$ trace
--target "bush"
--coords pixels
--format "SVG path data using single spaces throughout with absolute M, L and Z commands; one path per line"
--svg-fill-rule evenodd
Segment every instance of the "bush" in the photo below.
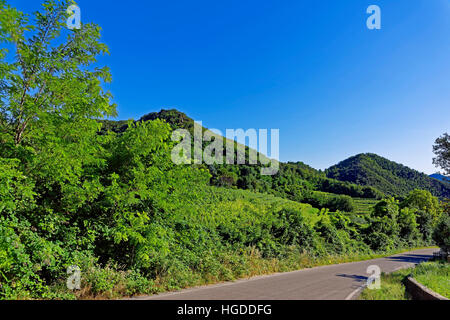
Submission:
M 446 213 L 443 213 L 440 218 L 439 221 L 436 226 L 433 233 L 433 239 L 440 248 L 445 252 L 450 253 L 450 214 Z
M 331 211 L 355 212 L 355 205 L 353 200 L 350 196 L 329 194 L 318 192 L 305 191 L 298 197 L 293 200 L 309 204 L 316 208 L 321 209 L 325 208 Z
M 402 208 L 399 213 L 398 221 L 400 232 L 399 236 L 406 246 L 410 246 L 419 245 L 422 241 L 422 237 L 418 228 L 419 225 L 416 220 L 416 214 L 414 209 L 406 208 Z

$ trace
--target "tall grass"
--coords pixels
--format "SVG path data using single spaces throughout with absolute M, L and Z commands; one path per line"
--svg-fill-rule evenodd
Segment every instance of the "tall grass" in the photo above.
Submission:
M 363 291 L 360 297 L 361 300 L 408 300 L 412 298 L 410 296 L 406 291 L 403 281 L 406 277 L 411 276 L 417 281 L 435 292 L 440 294 L 450 299 L 450 263 L 443 261 L 438 261 L 436 262 L 427 262 L 419 264 L 416 268 L 411 268 L 402 270 L 389 274 L 383 274 L 381 278 L 381 288 L 378 290 L 371 290 L 367 288 Z
M 381 274 L 381 288 L 372 290 L 368 288 L 364 290 L 359 298 L 361 300 L 409 300 L 410 298 L 408 294 L 406 293 L 405 288 L 402 282 L 405 277 L 411 273 L 412 269 L 405 269 L 389 274 Z
M 429 262 L 420 264 L 412 273 L 413 277 L 420 283 L 424 285 L 435 292 L 445 297 L 450 298 L 450 263 L 443 261 L 437 262 Z

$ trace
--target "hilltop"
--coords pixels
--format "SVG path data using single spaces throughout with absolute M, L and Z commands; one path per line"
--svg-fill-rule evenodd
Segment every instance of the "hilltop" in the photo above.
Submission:
M 434 195 L 442 198 L 450 196 L 450 185 L 430 177 L 425 174 L 398 163 L 394 162 L 375 154 L 368 153 L 366 154 L 360 154 L 349 158 L 326 170 L 327 177 L 364 186 L 371 186 L 376 188 L 387 195 L 398 195 L 403 196 L 415 189 L 422 189 L 430 191 Z
M 324 172 L 313 168 L 302 162 L 295 162 L 281 163 L 278 173 L 273 176 L 264 176 L 259 173 L 264 165 L 259 162 L 254 165 L 247 164 L 238 166 L 232 165 L 215 165 L 205 166 L 211 174 L 211 185 L 222 187 L 234 188 L 272 194 L 280 197 L 300 202 L 309 203 L 320 208 L 328 208 L 332 210 L 352 211 L 354 207 L 351 197 L 357 198 L 376 199 L 382 198 L 383 194 L 374 188 L 367 186 L 360 186 L 353 183 L 327 178 Z M 174 129 L 186 129 L 193 134 L 194 120 L 178 110 L 173 109 L 150 113 L 141 117 L 137 122 L 144 122 L 159 119 L 164 120 Z M 105 124 L 103 130 L 111 130 L 117 133 L 125 131 L 128 126 L 126 121 L 101 121 Z M 246 160 L 250 149 L 245 146 Z
M 450 197 L 450 186 L 445 183 L 420 172 L 382 157 L 375 154 L 367 153 L 351 157 L 328 169 L 324 172 L 313 168 L 302 162 L 296 162 L 280 163 L 280 171 L 274 176 L 261 176 L 259 171 L 263 164 L 234 166 L 230 165 L 221 165 L 207 166 L 212 176 L 211 184 L 215 185 L 273 194 L 293 200 L 316 204 L 316 206 L 325 207 L 323 197 L 329 198 L 322 193 L 345 195 L 356 198 L 378 199 L 386 195 L 404 196 L 414 189 L 424 189 L 441 198 Z M 163 110 L 159 112 L 152 112 L 141 117 L 137 122 L 144 122 L 159 119 L 164 120 L 174 129 L 186 129 L 193 134 L 194 120 L 182 112 L 175 109 Z M 104 120 L 104 130 L 111 130 L 119 133 L 125 131 L 128 126 L 126 121 L 116 121 Z M 245 147 L 246 153 L 248 157 L 249 148 Z M 323 192 L 312 195 L 311 192 Z M 321 198 L 320 202 L 315 198 Z M 318 206 L 317 202 L 323 204 Z M 332 209 L 336 209 L 333 205 Z

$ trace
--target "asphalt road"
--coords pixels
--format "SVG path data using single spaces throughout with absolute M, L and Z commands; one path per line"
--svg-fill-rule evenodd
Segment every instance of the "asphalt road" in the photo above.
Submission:
M 382 258 L 365 261 L 318 267 L 291 272 L 259 277 L 214 285 L 200 287 L 152 296 L 138 297 L 134 299 L 143 300 L 271 300 L 341 300 L 355 298 L 367 282 L 368 277 L 367 268 L 372 265 L 379 266 L 382 272 L 389 273 L 399 269 L 409 267 L 430 259 L 437 249 L 422 249 Z

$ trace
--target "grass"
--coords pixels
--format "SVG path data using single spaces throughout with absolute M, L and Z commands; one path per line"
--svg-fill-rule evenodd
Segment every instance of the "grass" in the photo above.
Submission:
M 226 281 L 230 281 L 249 278 L 264 275 L 269 275 L 277 273 L 288 272 L 320 266 L 345 263 L 354 262 L 379 258 L 410 251 L 427 248 L 430 247 L 421 247 L 419 248 L 400 249 L 388 252 L 383 252 L 368 254 L 357 253 L 353 254 L 329 256 L 318 258 L 314 258 L 307 254 L 301 254 L 297 252 L 293 252 L 284 259 L 265 259 L 261 257 L 257 250 L 252 250 L 246 254 L 243 260 L 242 273 L 230 275 L 228 279 L 213 277 L 198 278 L 194 281 L 190 281 L 184 286 L 168 287 L 169 278 L 160 278 L 156 280 L 154 290 L 149 294 L 154 294 L 200 286 L 220 283 Z M 90 296 L 85 297 L 79 296 L 78 299 L 90 299 Z
M 223 257 L 221 261 L 228 273 L 214 273 L 198 274 L 189 269 L 181 273 L 155 277 L 157 279 L 146 279 L 138 275 L 123 271 L 117 271 L 113 268 L 98 268 L 94 266 L 85 270 L 82 276 L 82 290 L 69 294 L 63 282 L 57 284 L 52 288 L 56 295 L 46 297 L 46 299 L 69 299 L 92 300 L 118 299 L 135 296 L 156 294 L 205 285 L 214 284 L 241 279 L 245 279 L 257 276 L 300 270 L 319 266 L 353 262 L 378 258 L 403 252 L 415 250 L 414 248 L 367 254 L 358 253 L 341 255 L 332 255 L 321 257 L 313 257 L 306 253 L 301 253 L 294 249 L 283 258 L 274 258 L 270 259 L 261 257 L 259 251 L 254 248 L 249 248 L 247 252 L 242 252 L 238 262 L 233 254 L 228 257 Z M 239 268 L 234 267 L 235 263 L 239 263 Z M 177 281 L 173 282 L 176 277 Z
M 135 296 L 155 294 L 206 285 L 270 274 L 294 271 L 318 266 L 352 262 L 373 259 L 413 250 L 412 248 L 392 251 L 367 254 L 358 253 L 342 255 L 333 255 L 317 258 L 312 257 L 306 253 L 301 253 L 294 249 L 282 259 L 278 258 L 269 259 L 261 257 L 258 250 L 249 248 L 247 252 L 242 252 L 238 262 L 233 254 L 228 257 L 221 257 L 227 273 L 215 273 L 199 274 L 189 270 L 179 273 L 156 277 L 155 279 L 147 279 L 134 272 L 118 271 L 113 267 L 99 268 L 93 265 L 87 268 L 83 268 L 82 279 L 82 290 L 74 292 L 68 292 L 64 280 L 52 286 L 52 294 L 43 299 L 66 299 L 93 300 L 118 299 Z M 386 299 L 404 299 L 404 292 L 401 288 L 401 278 L 410 273 L 398 275 L 383 275 L 383 290 L 369 292 L 368 298 L 375 300 Z M 237 262 L 240 268 L 233 267 Z M 31 299 L 28 297 L 20 297 L 20 299 Z M 365 291 L 362 295 L 368 295 Z M 175 283 L 174 278 L 178 279 Z
M 381 278 L 381 288 L 377 290 L 372 290 L 367 288 L 364 290 L 359 298 L 361 300 L 409 300 L 410 298 L 406 292 L 402 280 L 412 272 L 412 268 L 402 270 L 389 274 L 382 273 Z
M 450 297 L 450 263 L 443 261 L 438 261 L 436 262 L 428 262 L 420 264 L 415 268 L 404 269 L 390 274 L 382 274 L 381 279 L 381 288 L 378 290 L 365 289 L 359 298 L 361 300 L 410 300 L 411 298 L 405 289 L 405 287 L 402 282 L 405 277 L 410 276 L 414 278 L 420 283 L 432 290 L 448 298 Z
M 353 212 L 359 215 L 366 215 L 370 214 L 372 209 L 380 200 L 373 199 L 357 198 L 352 197 L 353 202 L 355 206 L 355 211 Z M 319 191 L 314 191 L 314 194 L 320 195 L 328 197 L 333 197 L 338 195 L 336 194 Z
M 450 263 L 443 261 L 437 262 L 429 262 L 421 264 L 415 269 L 413 273 L 413 277 L 420 283 L 424 285 L 435 292 L 445 297 L 450 298 Z

